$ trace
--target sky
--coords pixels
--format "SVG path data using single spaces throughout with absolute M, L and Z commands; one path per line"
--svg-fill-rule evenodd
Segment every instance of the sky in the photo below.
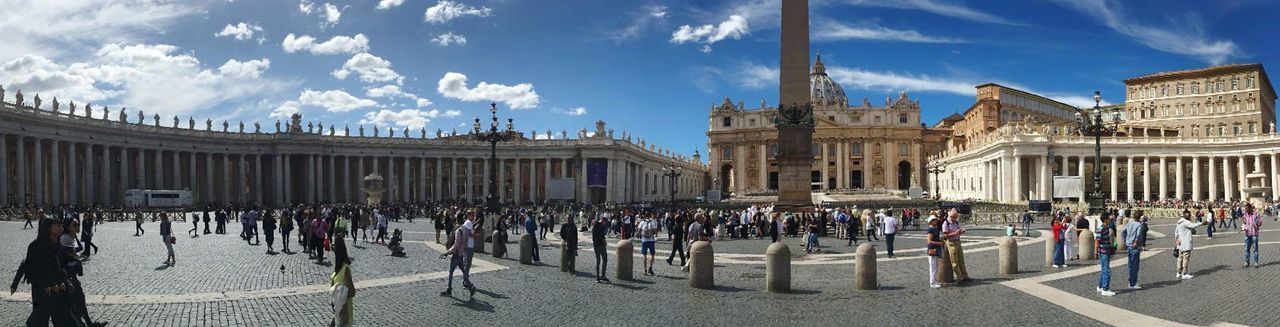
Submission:
M 187 0 L 0 0 L 0 82 L 8 102 L 19 89 L 29 100 L 38 92 L 48 108 L 56 96 L 66 109 L 67 102 L 110 108 L 112 120 L 126 106 L 132 121 L 139 110 L 161 115 L 166 127 L 173 118 L 237 122 L 261 122 L 268 133 L 276 121 L 300 112 L 306 122 L 371 129 L 419 130 L 468 131 L 475 116 L 487 119 L 490 102 L 498 105 L 500 118 L 513 118 L 519 131 L 573 135 L 603 119 L 613 129 L 684 155 L 705 149 L 709 108 L 728 97 L 756 108 L 761 101 L 776 105 L 780 0 L 695 1 L 481 0 Z M 921 102 L 923 120 L 931 125 L 948 115 L 966 110 L 974 101 L 976 86 L 994 81 L 1079 106 L 1092 106 L 1092 91 L 1101 90 L 1105 103 L 1123 102 L 1123 79 L 1151 73 L 1231 63 L 1276 63 L 1280 23 L 1270 18 L 1280 7 L 1277 1 L 1239 0 L 1198 1 L 1036 0 L 1014 1 L 942 0 L 810 0 L 811 52 L 820 53 L 830 75 L 841 83 L 853 104 L 866 97 L 876 104 L 903 91 Z

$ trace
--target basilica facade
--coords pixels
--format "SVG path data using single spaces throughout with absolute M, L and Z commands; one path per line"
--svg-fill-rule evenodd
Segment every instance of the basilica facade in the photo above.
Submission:
M 914 186 L 923 186 L 925 173 L 923 161 L 927 155 L 941 150 L 949 130 L 928 128 L 920 121 L 921 105 L 903 92 L 875 104 L 865 98 L 851 105 L 841 86 L 827 75 L 822 59 L 818 57 L 813 64 L 810 76 L 810 95 L 815 123 L 811 149 L 813 158 L 809 182 L 813 190 L 880 189 L 904 190 Z M 711 106 L 709 116 L 707 154 L 713 187 L 727 194 L 769 193 L 778 190 L 778 168 L 773 156 L 778 152 L 777 131 L 773 121 L 778 109 L 763 102 L 756 108 L 748 108 L 744 102 L 725 98 L 722 104 Z

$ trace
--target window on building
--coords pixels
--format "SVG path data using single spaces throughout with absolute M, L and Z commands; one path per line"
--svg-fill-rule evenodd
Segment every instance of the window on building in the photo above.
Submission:
M 905 124 L 908 123 L 908 116 L 905 114 L 900 114 L 899 117 L 899 123 Z
M 1233 126 L 1233 135 L 1238 135 L 1241 133 L 1241 129 L 1240 126 L 1236 125 L 1237 126 Z
M 909 144 L 905 143 L 900 143 L 899 146 L 899 156 L 900 156 L 904 157 L 909 156 Z
M 1179 95 L 1183 95 L 1183 92 L 1184 88 L 1183 84 L 1179 83 L 1176 87 L 1176 94 Z
M 1252 77 L 1247 77 L 1246 80 L 1246 88 L 1251 89 L 1254 87 L 1254 78 Z
M 875 124 L 880 124 L 881 122 L 880 116 L 874 116 L 874 118 L 873 120 Z
M 1237 78 L 1231 80 L 1231 90 L 1238 90 L 1239 79 Z
M 722 147 L 721 154 L 722 160 L 727 161 L 731 161 L 732 159 L 732 147 L 726 146 Z
M 722 120 L 722 126 L 725 127 L 732 127 L 732 118 L 730 117 L 724 117 Z
M 853 143 L 851 147 L 851 154 L 854 155 L 861 155 L 862 153 L 862 144 L 860 143 Z
M 754 127 L 756 126 L 756 120 L 754 119 L 749 119 L 749 126 Z
M 861 117 L 860 115 L 853 115 L 852 118 L 852 122 L 855 123 L 860 123 Z
M 1224 90 L 1224 85 L 1222 81 L 1217 81 L 1216 84 L 1216 91 L 1219 92 L 1223 92 Z
M 1167 86 L 1163 86 L 1161 89 L 1161 96 L 1163 97 L 1167 97 L 1168 95 L 1168 88 Z
M 1198 94 L 1199 92 L 1199 83 L 1197 82 L 1193 82 L 1191 85 L 1191 94 Z
M 1204 135 L 1207 136 L 1211 136 L 1211 127 L 1207 127 L 1206 126 Z
M 811 144 L 811 154 L 816 157 L 819 157 L 821 154 L 821 147 L 817 144 Z
M 778 144 L 774 143 L 773 143 L 769 145 L 769 153 L 776 155 L 778 154 Z
M 1252 123 L 1252 122 L 1248 124 L 1248 133 L 1252 134 L 1256 133 L 1256 128 L 1255 123 Z

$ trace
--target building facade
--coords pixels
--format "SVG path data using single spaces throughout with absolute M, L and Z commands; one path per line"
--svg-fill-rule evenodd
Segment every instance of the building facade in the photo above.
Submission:
M 860 189 L 903 189 L 922 184 L 924 173 L 922 162 L 928 152 L 941 150 L 946 133 L 925 128 L 920 121 L 920 104 L 903 92 L 896 98 L 885 97 L 883 106 L 873 105 L 865 97 L 859 104 L 851 106 L 841 86 L 826 74 L 824 65 L 818 56 L 810 75 L 810 95 L 815 123 L 812 148 L 813 158 L 810 180 L 813 190 Z M 762 101 L 759 107 L 748 109 L 742 101 L 735 103 L 727 96 L 723 102 L 710 108 L 707 153 L 713 187 L 727 193 L 769 192 L 778 189 L 778 166 L 773 157 L 777 152 L 777 130 L 772 120 L 778 110 Z
M 1156 74 L 1127 80 L 1130 89 L 1124 106 L 1114 108 L 1123 112 L 1115 135 L 1102 137 L 1101 158 L 1095 158 L 1095 137 L 1082 135 L 1076 131 L 1076 123 L 1006 122 L 989 133 L 969 138 L 964 144 L 954 144 L 929 161 L 945 166 L 947 171 L 929 179 L 938 188 L 943 199 L 971 199 L 1011 203 L 1054 199 L 1054 176 L 1081 176 L 1081 192 L 1087 194 L 1100 187 L 1107 199 L 1116 201 L 1189 200 L 1195 201 L 1218 200 L 1238 201 L 1246 198 L 1246 175 L 1254 173 L 1265 174 L 1270 199 L 1280 199 L 1280 137 L 1274 129 L 1274 105 L 1276 97 L 1260 64 L 1224 66 Z M 1210 100 L 1211 111 L 1193 106 L 1192 97 L 1196 101 Z M 1094 170 L 1102 174 L 1096 186 L 1092 178 Z M 1210 82 L 1211 90 L 1192 84 Z M 1235 109 L 1232 98 L 1239 99 L 1240 110 Z M 1206 126 L 1212 128 L 1208 133 L 1195 131 Z M 1164 86 L 1167 82 L 1171 88 L 1166 99 Z M 1219 95 L 1217 80 L 1225 83 Z M 1239 79 L 1234 89 L 1230 82 Z M 1217 103 L 1220 95 L 1226 103 Z
M 497 177 L 489 175 L 489 144 L 464 133 L 447 135 L 439 131 L 430 139 L 424 129 L 411 136 L 409 130 L 365 133 L 361 126 L 357 135 L 337 135 L 334 126 L 314 128 L 311 122 L 304 129 L 300 116 L 268 133 L 255 124 L 250 130 L 223 122 L 219 131 L 209 119 L 198 129 L 194 120 L 161 124 L 159 115 L 147 121 L 142 113 L 130 122 L 121 110 L 118 118 L 88 117 L 89 110 L 64 109 L 58 104 L 24 103 L 19 92 L 11 103 L 0 95 L 0 132 L 0 205 L 122 204 L 125 189 L 186 189 L 192 191 L 195 204 L 259 204 L 278 206 L 290 203 L 364 201 L 360 183 L 365 175 L 376 172 L 385 177 L 386 201 L 463 200 L 481 204 L 491 179 L 496 178 L 503 202 L 538 202 L 565 195 L 565 183 L 572 183 L 566 200 L 586 202 L 635 202 L 668 200 L 673 189 L 678 199 L 694 199 L 706 187 L 706 167 L 695 158 L 684 158 L 625 137 L 618 138 L 600 121 L 589 138 L 584 128 L 575 140 L 565 133 L 548 139 L 531 139 L 518 132 L 514 141 L 499 143 Z M 674 182 L 662 175 L 663 168 L 677 167 L 684 173 Z

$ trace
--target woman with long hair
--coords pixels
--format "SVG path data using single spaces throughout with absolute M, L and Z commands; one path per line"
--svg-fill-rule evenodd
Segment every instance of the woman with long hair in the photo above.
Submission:
M 333 303 L 335 315 L 329 326 L 336 327 L 341 327 L 352 326 L 354 320 L 353 313 L 353 309 L 354 305 L 353 301 L 356 291 L 350 270 L 351 260 L 347 252 L 345 245 L 345 237 L 344 232 L 338 232 L 331 240 L 331 248 L 334 255 L 334 273 L 330 276 L 331 287 L 346 289 L 342 291 L 335 291 L 333 295 L 334 296 Z
M 26 322 L 26 326 L 47 326 L 51 320 L 54 326 L 73 326 L 77 323 L 71 309 L 73 304 L 72 296 L 75 292 L 75 286 L 70 282 L 68 274 L 64 269 L 64 258 L 61 254 L 58 240 L 64 232 L 62 222 L 54 219 L 41 219 L 37 227 L 39 232 L 36 239 L 29 244 L 26 254 L 11 285 L 10 294 L 16 292 L 18 281 L 24 279 L 31 285 L 32 311 Z

